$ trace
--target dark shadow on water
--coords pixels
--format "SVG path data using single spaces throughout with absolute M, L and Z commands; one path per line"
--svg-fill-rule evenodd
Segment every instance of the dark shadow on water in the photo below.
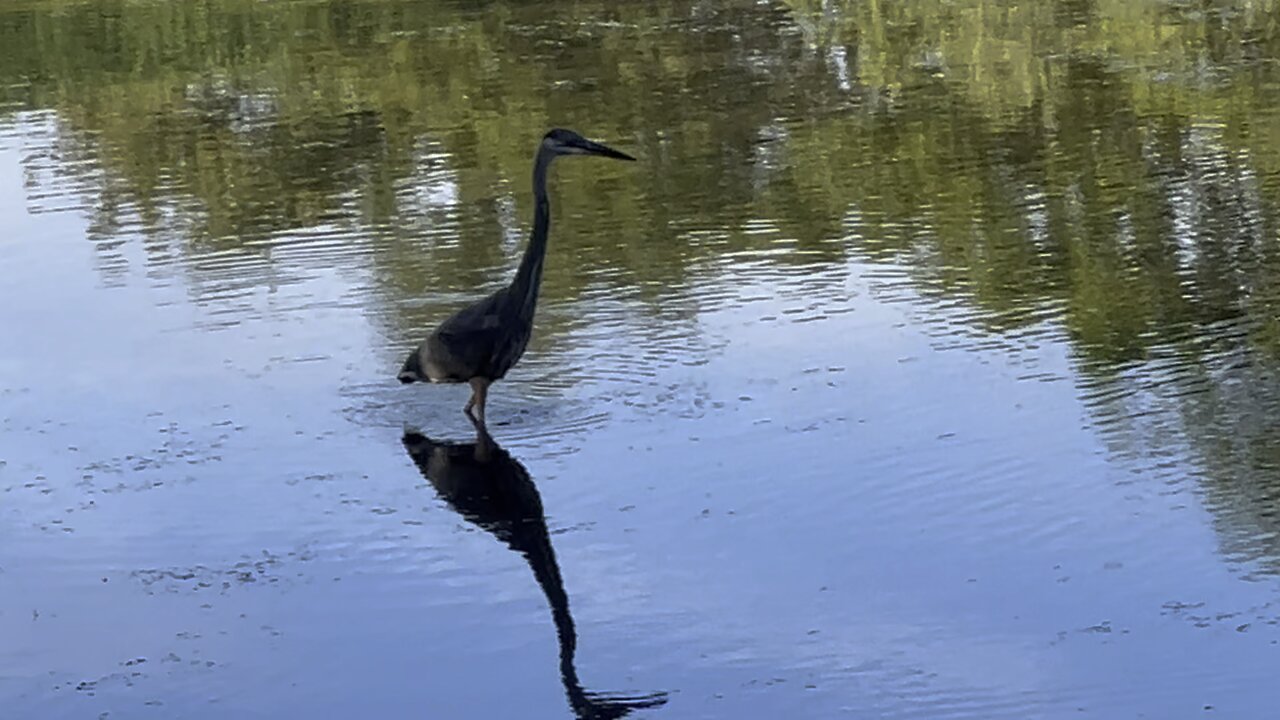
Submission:
M 551 542 L 539 493 L 524 466 L 498 445 L 482 426 L 477 426 L 476 442 L 464 443 L 436 441 L 416 431 L 405 431 L 402 441 L 416 465 L 442 498 L 464 518 L 490 532 L 527 560 L 550 605 L 559 643 L 560 673 L 569 702 L 576 716 L 582 720 L 602 720 L 624 717 L 635 710 L 661 706 L 668 700 L 664 692 L 635 696 L 585 691 L 581 685 L 575 665 L 576 633 L 567 595 Z

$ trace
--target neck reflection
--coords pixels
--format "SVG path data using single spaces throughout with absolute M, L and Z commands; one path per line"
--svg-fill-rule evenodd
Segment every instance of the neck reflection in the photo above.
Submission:
M 570 705 L 580 720 L 603 720 L 623 717 L 638 709 L 656 707 L 666 703 L 666 694 L 661 692 L 637 696 L 590 692 L 582 689 L 575 666 L 576 633 L 567 595 L 550 539 L 540 496 L 526 469 L 491 438 L 483 425 L 476 424 L 477 437 L 474 443 L 440 442 L 414 431 L 405 431 L 402 441 L 416 465 L 441 498 L 466 519 L 488 531 L 526 559 L 550 606 L 559 644 L 560 674 Z

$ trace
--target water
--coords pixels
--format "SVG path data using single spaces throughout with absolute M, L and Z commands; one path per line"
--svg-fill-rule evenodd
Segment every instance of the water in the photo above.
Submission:
M 1274 2 L 1094 2 L 496 3 L 215 0 L 207 3 L 17 0 L 0 11 L 0 596 L 0 704 L 5 718 L 507 717 L 800 718 L 1270 718 L 1280 651 L 1280 40 Z M 569 158 L 553 169 L 551 248 L 534 339 L 524 360 L 489 396 L 493 447 L 481 447 L 461 413 L 466 388 L 401 386 L 393 378 L 405 353 L 449 310 L 502 284 L 516 266 L 532 210 L 527 177 L 538 137 L 559 124 L 639 156 L 636 164 Z

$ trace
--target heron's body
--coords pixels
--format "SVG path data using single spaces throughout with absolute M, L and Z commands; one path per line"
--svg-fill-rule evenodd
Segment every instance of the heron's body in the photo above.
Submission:
M 504 377 L 524 353 L 531 336 L 547 247 L 550 222 L 550 210 L 546 187 L 547 171 L 556 156 L 568 154 L 591 154 L 630 160 L 634 158 L 585 139 L 573 132 L 556 129 L 546 134 L 535 158 L 533 177 L 535 204 L 534 222 L 528 245 L 516 274 L 509 285 L 459 311 L 441 323 L 408 357 L 398 375 L 401 382 L 470 383 L 474 392 L 465 409 L 477 408 L 476 417 L 483 423 L 485 400 L 489 384 Z

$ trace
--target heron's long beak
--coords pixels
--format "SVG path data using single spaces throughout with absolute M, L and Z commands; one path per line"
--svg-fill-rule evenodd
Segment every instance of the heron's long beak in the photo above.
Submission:
M 583 139 L 580 143 L 573 143 L 585 154 L 595 155 L 628 161 L 635 161 L 636 158 L 608 147 L 602 144 Z

